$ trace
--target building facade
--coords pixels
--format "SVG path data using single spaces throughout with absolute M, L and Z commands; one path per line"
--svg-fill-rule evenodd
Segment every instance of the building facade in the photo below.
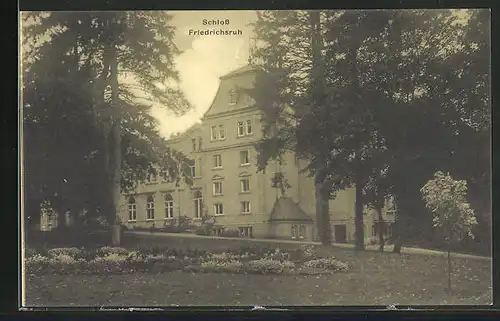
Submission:
M 133 192 L 123 196 L 122 221 L 130 230 L 136 227 L 162 227 L 170 219 L 182 216 L 192 218 L 195 223 L 200 222 L 203 215 L 213 215 L 217 229 L 238 229 L 242 236 L 269 238 L 278 238 L 304 240 L 317 240 L 317 232 L 315 221 L 315 188 L 313 179 L 300 172 L 306 164 L 290 153 L 284 155 L 281 163 L 270 161 L 264 172 L 258 172 L 256 162 L 257 152 L 253 145 L 262 138 L 261 118 L 262 113 L 243 89 L 251 89 L 255 79 L 255 70 L 247 66 L 221 77 L 219 87 L 212 104 L 199 123 L 193 126 L 183 133 L 172 137 L 169 141 L 171 147 L 186 154 L 193 162 L 192 168 L 193 184 L 190 186 L 181 182 L 178 187 L 174 183 L 160 177 L 151 177 L 148 182 L 139 184 Z M 354 211 L 355 197 L 354 188 L 339 191 L 336 198 L 330 201 L 330 213 L 334 242 L 354 242 Z M 365 233 L 367 242 L 376 238 L 377 230 L 373 214 L 366 210 L 365 219 Z M 282 172 L 290 185 L 284 196 L 278 188 L 272 187 L 271 180 L 276 172 Z M 390 211 L 384 209 L 385 220 L 392 221 Z

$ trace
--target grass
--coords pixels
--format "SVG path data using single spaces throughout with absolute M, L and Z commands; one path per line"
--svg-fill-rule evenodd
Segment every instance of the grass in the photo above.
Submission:
M 332 275 L 314 276 L 287 276 L 185 273 L 180 271 L 158 274 L 148 274 L 88 276 L 49 275 L 26 280 L 26 306 L 145 306 L 202 305 L 389 305 L 404 305 L 471 304 L 478 305 L 491 303 L 491 262 L 486 260 L 462 259 L 457 258 L 453 260 L 454 271 L 452 276 L 453 290 L 451 294 L 445 294 L 447 275 L 445 257 L 432 255 L 379 253 L 375 252 L 355 252 L 350 249 L 330 247 L 321 247 L 317 253 L 321 256 L 329 256 L 333 255 L 352 266 L 349 272 Z

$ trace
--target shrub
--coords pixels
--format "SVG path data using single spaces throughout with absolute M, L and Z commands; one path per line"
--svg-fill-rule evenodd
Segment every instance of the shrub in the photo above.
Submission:
M 286 252 L 281 251 L 279 248 L 277 248 L 273 250 L 268 250 L 265 252 L 264 253 L 263 258 L 271 260 L 284 261 L 289 261 L 290 259 L 290 254 Z
M 243 269 L 243 263 L 239 261 L 235 260 L 223 261 L 210 260 L 208 261 L 202 262 L 200 265 L 202 271 L 207 272 L 218 272 L 237 273 L 241 272 Z
M 309 260 L 317 257 L 317 249 L 315 245 L 303 245 L 300 247 L 300 251 L 304 259 Z
M 40 255 L 41 254 L 36 254 L 26 259 L 25 260 L 25 272 L 28 274 L 40 274 L 44 272 L 49 266 L 51 262 L 50 261 L 48 257 Z
M 35 249 L 31 248 L 25 248 L 25 258 L 29 258 L 34 256 L 38 254 L 38 253 Z
M 128 252 L 127 255 L 126 255 L 115 253 L 111 253 L 104 256 L 100 256 L 96 257 L 93 261 L 98 262 L 102 262 L 121 263 L 126 261 L 129 259 Z
M 237 229 L 224 229 L 221 234 L 222 237 L 239 237 L 241 235 L 239 230 Z
M 69 264 L 73 264 L 77 263 L 77 261 L 74 257 L 67 254 L 57 254 L 59 255 L 54 255 L 51 257 L 49 259 L 51 263 Z
M 321 269 L 327 270 L 335 272 L 345 272 L 347 271 L 349 267 L 347 263 L 343 262 L 332 257 L 333 258 L 324 258 L 312 260 L 302 263 L 302 267 L 306 268 Z
M 207 228 L 206 226 L 202 226 L 202 227 L 197 228 L 195 234 L 198 235 L 207 236 L 211 235 L 211 228 Z
M 180 230 L 184 231 L 190 229 L 192 226 L 192 219 L 189 217 L 185 216 L 181 216 L 177 218 L 177 226 Z
M 281 261 L 269 259 L 261 259 L 257 260 L 253 260 L 248 262 L 247 267 L 247 273 L 270 274 L 282 274 L 285 272 L 287 272 L 295 266 L 294 262 L 288 261 Z
M 199 235 L 201 235 L 208 236 L 212 234 L 212 230 L 214 226 L 215 223 L 213 218 L 212 216 L 204 215 L 202 217 L 201 226 L 196 230 L 196 234 Z
M 75 247 L 70 247 L 72 248 L 54 248 L 47 251 L 49 257 L 54 257 L 60 255 L 67 255 L 74 258 L 78 256 L 81 256 L 82 252 L 81 250 Z
M 112 247 L 104 246 L 106 247 L 102 247 L 96 250 L 96 256 L 106 256 L 110 254 L 127 255 L 128 255 L 129 251 L 123 248 L 119 247 Z

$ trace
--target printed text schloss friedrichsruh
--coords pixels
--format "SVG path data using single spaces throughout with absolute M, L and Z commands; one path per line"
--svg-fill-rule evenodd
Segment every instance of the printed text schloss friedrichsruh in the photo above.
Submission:
M 188 34 L 192 36 L 223 36 L 238 35 L 242 35 L 243 33 L 241 29 L 231 29 L 213 28 L 208 29 L 189 29 Z M 228 19 L 202 19 L 202 26 L 230 26 L 230 20 Z

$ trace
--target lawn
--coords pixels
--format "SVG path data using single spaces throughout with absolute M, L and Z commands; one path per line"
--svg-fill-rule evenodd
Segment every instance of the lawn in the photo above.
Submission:
M 158 274 L 135 273 L 137 274 L 96 276 L 90 275 L 73 276 L 69 275 L 47 275 L 26 279 L 26 306 L 152 306 L 191 305 L 367 305 L 472 304 L 491 304 L 491 260 L 454 258 L 453 291 L 451 295 L 445 294 L 447 276 L 446 267 L 446 258 L 442 256 L 415 254 L 406 254 L 400 255 L 391 253 L 363 252 L 356 253 L 350 249 L 330 247 L 318 250 L 320 256 L 335 256 L 353 266 L 349 271 L 332 275 L 308 276 L 252 275 L 216 273 L 190 273 L 178 271 Z

